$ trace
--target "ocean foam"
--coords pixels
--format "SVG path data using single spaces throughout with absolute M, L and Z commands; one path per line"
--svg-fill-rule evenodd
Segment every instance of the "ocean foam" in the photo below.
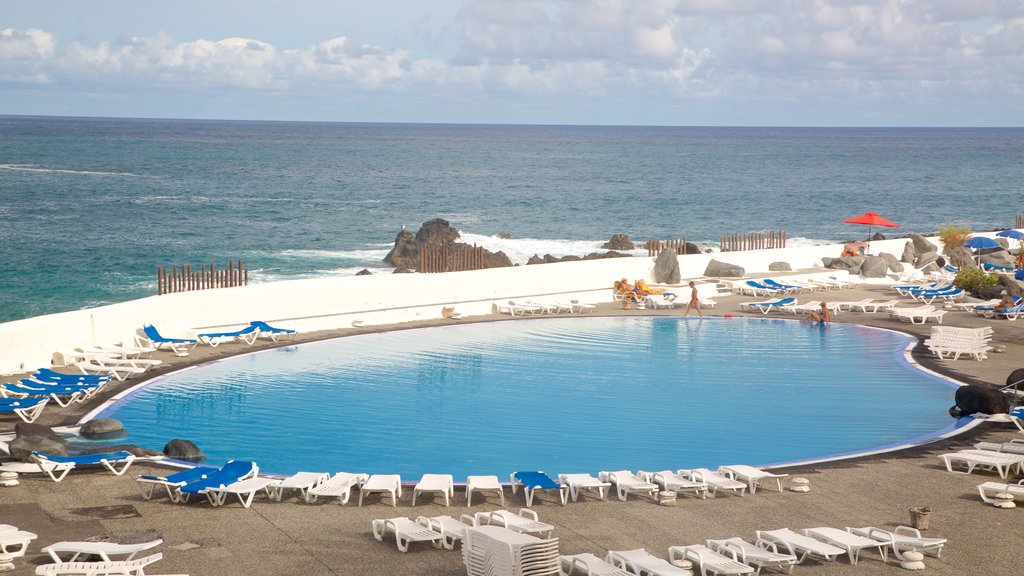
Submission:
M 144 177 L 137 174 L 126 172 L 117 172 L 95 171 L 49 168 L 45 168 L 32 165 L 12 164 L 0 164 L 0 169 L 16 171 L 38 172 L 45 173 L 58 173 L 88 175 L 109 176 Z
M 487 236 L 460 231 L 460 241 L 469 244 L 475 244 L 493 252 L 500 251 L 504 252 L 514 264 L 524 264 L 534 255 L 543 256 L 547 254 L 557 257 L 572 255 L 581 256 L 596 252 L 607 252 L 601 246 L 607 240 L 581 240 L 528 238 L 512 239 L 504 239 L 493 236 Z M 646 249 L 641 249 L 622 252 L 638 256 L 647 256 Z

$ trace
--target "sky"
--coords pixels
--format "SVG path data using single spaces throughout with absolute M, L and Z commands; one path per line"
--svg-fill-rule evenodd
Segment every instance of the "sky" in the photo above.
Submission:
M 318 121 L 537 124 L 783 126 L 1024 126 L 1024 0 L 309 0 L 0 0 L 0 114 Z

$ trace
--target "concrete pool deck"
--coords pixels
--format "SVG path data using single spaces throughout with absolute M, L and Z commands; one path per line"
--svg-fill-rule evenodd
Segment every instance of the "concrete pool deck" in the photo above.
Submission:
M 932 574 L 1009 574 L 1019 572 L 1019 550 L 1024 541 L 1024 511 L 1000 510 L 980 502 L 976 485 L 999 477 L 985 472 L 968 475 L 947 473 L 936 455 L 981 441 L 999 441 L 1021 436 L 1011 424 L 987 423 L 965 434 L 908 450 L 786 470 L 810 480 L 810 494 L 765 490 L 740 498 L 727 495 L 705 501 L 682 496 L 675 507 L 662 507 L 643 499 L 599 502 L 590 499 L 561 508 L 545 495 L 534 507 L 542 521 L 555 525 L 563 554 L 590 552 L 603 557 L 606 551 L 643 547 L 663 558 L 669 546 L 702 543 L 705 539 L 739 536 L 752 540 L 756 529 L 898 525 L 909 523 L 908 507 L 931 506 L 929 535 L 949 538 L 941 559 L 924 559 Z M 258 497 L 251 510 L 236 504 L 214 509 L 207 504 L 174 505 L 165 500 L 143 501 L 132 479 L 147 467 L 136 463 L 123 478 L 99 472 L 74 471 L 59 485 L 40 475 L 23 475 L 20 487 L 0 488 L 0 521 L 39 534 L 25 559 L 18 559 L 15 574 L 30 574 L 49 559 L 38 552 L 42 546 L 58 541 L 102 538 L 137 541 L 163 537 L 163 560 L 146 571 L 155 574 L 393 574 L 464 574 L 460 553 L 415 544 L 408 554 L 398 553 L 393 541 L 375 542 L 369 528 L 374 518 L 465 513 L 499 509 L 493 496 L 468 508 L 460 491 L 450 509 L 430 502 L 411 507 L 411 490 L 394 509 L 372 496 L 363 508 L 331 502 L 311 506 L 294 500 L 277 504 Z M 994 344 L 1006 346 L 1006 353 L 992 353 L 983 363 L 972 360 L 944 361 L 931 359 L 926 350 L 915 351 L 914 358 L 927 367 L 966 382 L 1001 384 L 1024 356 L 1024 323 L 985 320 L 963 312 L 950 312 L 943 325 L 974 327 L 992 324 L 995 330 Z M 798 574 L 871 574 L 903 572 L 894 562 L 886 565 L 866 551 L 859 565 L 806 563 L 796 570 Z M 215 349 L 200 346 L 187 359 L 160 352 L 168 371 L 194 363 L 253 350 L 243 345 L 223 345 Z M 931 328 L 892 321 L 883 314 L 842 313 L 835 320 L 891 328 L 923 337 Z M 888 299 L 892 291 L 884 287 L 861 287 L 802 296 L 800 300 L 823 299 L 852 301 L 870 297 Z M 428 321 L 303 334 L 296 342 L 389 329 L 445 324 L 453 321 Z M 70 426 L 96 405 L 96 401 L 76 410 L 48 407 L 39 423 Z M 624 310 L 612 303 L 599 305 L 597 315 L 678 315 L 682 311 Z M 719 298 L 717 307 L 707 313 L 745 315 L 737 305 L 754 298 L 731 296 Z M 0 422 L 0 433 L 11 430 L 16 420 L 6 415 Z M 111 394 L 137 384 L 131 381 L 114 385 Z M 523 501 L 518 494 L 507 507 L 518 509 Z M 496 320 L 498 315 L 461 320 Z

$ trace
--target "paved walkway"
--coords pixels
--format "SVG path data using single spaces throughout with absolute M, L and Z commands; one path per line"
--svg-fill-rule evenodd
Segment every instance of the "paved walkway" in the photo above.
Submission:
M 602 502 L 590 500 L 562 507 L 546 496 L 533 506 L 542 520 L 555 525 L 563 553 L 592 552 L 602 557 L 607 550 L 643 548 L 665 558 L 668 546 L 698 543 L 706 539 L 740 536 L 753 540 L 755 530 L 785 527 L 797 529 L 819 526 L 894 526 L 908 523 L 910 506 L 931 506 L 929 535 L 950 538 L 941 559 L 925 558 L 930 574 L 1017 574 L 1020 570 L 1019 552 L 1024 544 L 1024 510 L 998 510 L 979 501 L 976 484 L 998 478 L 985 472 L 968 475 L 946 473 L 936 455 L 981 441 L 999 441 L 1022 437 L 1012 425 L 988 423 L 964 436 L 901 452 L 785 471 L 811 480 L 810 494 L 761 490 L 745 497 L 723 496 L 707 500 L 683 497 L 675 507 L 663 507 L 644 499 Z M 250 510 L 235 504 L 215 509 L 205 504 L 173 505 L 165 499 L 144 501 L 132 479 L 147 468 L 137 464 L 123 478 L 97 472 L 74 472 L 58 485 L 39 475 L 23 475 L 20 487 L 0 488 L 0 523 L 13 524 L 40 536 L 13 574 L 30 574 L 47 559 L 37 552 L 42 545 L 62 540 L 103 539 L 132 542 L 163 538 L 163 560 L 147 571 L 156 574 L 186 573 L 195 575 L 465 574 L 460 554 L 417 545 L 407 554 L 398 553 L 392 541 L 376 542 L 369 531 L 372 518 L 449 514 L 499 509 L 495 496 L 467 508 L 460 492 L 451 508 L 429 503 L 410 507 L 411 490 L 395 510 L 374 496 L 363 508 L 331 502 L 310 505 L 294 500 L 278 504 L 258 499 Z M 995 325 L 995 343 L 1007 348 L 985 360 L 938 361 L 919 351 L 914 356 L 929 367 L 969 382 L 1001 384 L 1012 370 L 1023 364 L 1024 323 L 985 321 L 961 312 L 950 312 L 944 324 L 962 326 Z M 867 552 L 859 565 L 807 563 L 797 568 L 797 573 L 819 575 L 904 573 L 895 563 L 885 564 Z M 841 313 L 835 320 L 895 328 L 925 337 L 931 328 L 893 322 L 880 314 Z M 170 370 L 188 363 L 252 350 L 246 346 L 199 348 L 186 360 L 161 353 Z M 801 299 L 853 300 L 890 297 L 887 288 L 860 288 L 809 295 Z M 301 341 L 365 332 L 451 322 L 434 321 L 302 335 Z M 41 422 L 54 426 L 76 423 L 81 413 L 48 408 Z M 743 315 L 737 304 L 750 298 L 732 296 L 719 299 L 719 306 L 708 313 Z M 676 314 L 680 311 L 625 311 L 608 303 L 599 307 L 598 314 Z M 0 431 L 12 429 L 14 421 L 7 416 L 0 420 Z M 509 507 L 522 506 L 521 495 Z

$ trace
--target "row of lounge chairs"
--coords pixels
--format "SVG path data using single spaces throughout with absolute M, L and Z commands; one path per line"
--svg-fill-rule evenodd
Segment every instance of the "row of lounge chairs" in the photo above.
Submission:
M 108 542 L 76 541 L 62 541 L 44 547 L 40 550 L 49 555 L 54 562 L 37 566 L 35 574 L 41 576 L 144 575 L 146 567 L 162 559 L 162 553 L 156 553 L 137 558 L 139 554 L 150 551 L 164 542 L 160 538 L 152 541 L 133 544 L 123 544 Z M 0 524 L 0 553 L 7 554 L 12 558 L 24 557 L 31 541 L 38 538 L 36 534 L 18 529 L 13 525 Z M 86 557 L 95 557 L 99 560 L 82 561 Z
M 834 276 L 826 278 L 811 279 L 802 281 L 790 280 L 786 282 L 780 282 L 770 278 L 759 280 L 748 280 L 734 287 L 737 294 L 756 296 L 783 296 L 820 290 L 834 290 L 852 287 L 857 284 Z
M 556 301 L 548 303 L 531 301 L 522 301 L 510 300 L 506 303 L 498 303 L 494 305 L 497 313 L 515 316 L 554 314 L 562 313 L 577 314 L 592 312 L 596 309 L 596 305 L 583 303 L 574 299 L 569 301 Z
M 82 402 L 93 397 L 97 393 L 113 378 L 109 375 L 78 375 L 61 373 L 47 368 L 40 368 L 27 378 L 20 379 L 18 383 L 5 383 L 0 385 L 0 414 L 13 413 L 27 423 L 34 422 L 42 413 L 48 402 L 52 400 L 63 408 L 74 402 Z
M 297 330 L 271 326 L 263 321 L 251 321 L 248 325 L 234 331 L 199 333 L 196 338 L 172 337 L 165 337 L 150 323 L 143 326 L 143 336 L 139 337 L 140 344 L 147 344 L 157 349 L 166 349 L 179 356 L 187 355 L 187 351 L 202 343 L 215 347 L 222 343 L 229 342 L 241 342 L 251 346 L 259 337 L 268 338 L 275 342 L 279 341 L 283 336 L 294 340 Z

